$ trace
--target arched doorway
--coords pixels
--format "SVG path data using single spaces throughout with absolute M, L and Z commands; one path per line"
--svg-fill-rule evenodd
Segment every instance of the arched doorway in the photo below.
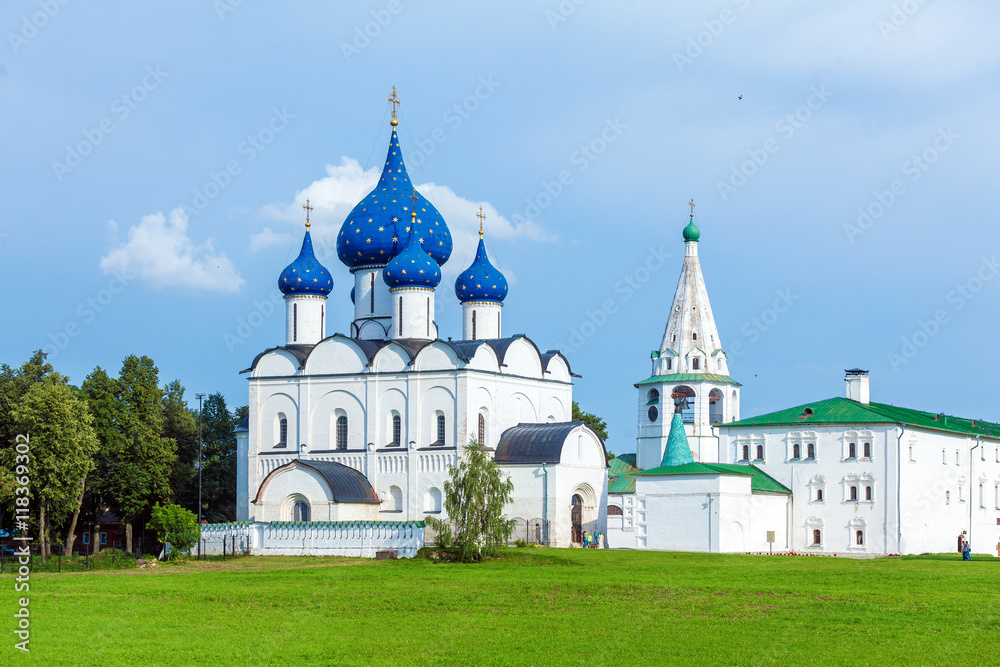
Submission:
M 583 499 L 579 494 L 573 494 L 571 501 L 571 541 L 574 543 L 582 544 L 582 527 L 583 523 L 582 519 Z

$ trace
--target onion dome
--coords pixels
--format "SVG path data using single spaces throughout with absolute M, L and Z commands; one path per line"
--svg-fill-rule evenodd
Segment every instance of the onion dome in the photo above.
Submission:
M 508 282 L 501 272 L 489 262 L 481 230 L 480 239 L 475 258 L 470 266 L 458 276 L 455 285 L 455 291 L 460 303 L 479 301 L 498 303 L 502 303 L 508 292 Z
M 383 278 L 390 289 L 405 287 L 421 287 L 433 289 L 440 283 L 441 277 L 440 268 L 432 256 L 423 247 L 426 240 L 424 233 L 425 229 L 417 222 L 416 214 L 411 212 L 411 224 L 402 230 L 408 234 L 408 240 L 405 246 L 385 267 L 383 271 Z
M 424 230 L 422 244 L 423 249 L 440 266 L 447 261 L 452 252 L 453 244 L 450 232 L 442 216 L 434 206 L 414 189 L 404 165 L 396 131 L 394 126 L 385 165 L 377 186 L 355 206 L 346 219 L 337 238 L 338 258 L 353 271 L 368 267 L 383 267 L 404 248 L 407 238 L 405 228 L 410 224 L 410 213 L 415 211 Z M 416 202 L 410 199 L 415 192 Z
M 328 269 L 319 262 L 314 253 L 310 233 L 307 227 L 302 246 L 298 257 L 283 270 L 279 277 L 278 286 L 281 292 L 286 296 L 301 295 L 317 295 L 326 296 L 332 291 L 333 285 L 332 277 Z
M 700 237 L 700 229 L 693 223 L 693 216 L 690 220 L 688 225 L 683 229 L 683 237 L 686 242 L 697 242 Z

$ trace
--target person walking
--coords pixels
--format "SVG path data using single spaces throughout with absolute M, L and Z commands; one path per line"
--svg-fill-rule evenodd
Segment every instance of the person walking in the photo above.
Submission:
M 972 561 L 971 552 L 971 546 L 970 542 L 966 539 L 963 544 L 962 555 L 963 553 L 963 561 Z

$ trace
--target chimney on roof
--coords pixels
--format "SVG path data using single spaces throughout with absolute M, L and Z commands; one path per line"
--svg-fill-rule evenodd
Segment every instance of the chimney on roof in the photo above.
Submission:
M 869 375 L 868 370 L 856 369 L 845 370 L 846 376 L 846 397 L 850 400 L 856 401 L 862 404 L 869 404 Z

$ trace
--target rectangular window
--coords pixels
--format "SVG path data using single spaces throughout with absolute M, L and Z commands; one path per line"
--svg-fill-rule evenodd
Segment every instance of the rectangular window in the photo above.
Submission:
M 347 449 L 348 433 L 348 418 L 343 415 L 337 417 L 336 428 L 336 449 Z
M 104 547 L 107 543 L 107 533 L 105 532 L 101 532 L 100 535 L 100 545 Z
M 821 545 L 821 531 L 818 529 L 813 529 L 813 545 Z
M 85 531 L 82 535 L 82 542 L 85 546 L 90 544 L 90 533 Z
M 374 296 L 375 280 L 374 273 L 371 274 L 370 289 L 370 313 L 373 314 L 374 312 L 374 306 L 375 294 Z
M 446 421 L 444 415 L 438 415 L 437 420 L 437 444 L 444 444 L 445 440 L 446 432 Z
M 807 458 L 811 460 L 815 458 L 815 446 L 812 442 L 807 445 Z
M 863 458 L 870 459 L 872 455 L 871 452 L 871 443 L 865 442 L 863 445 Z
M 671 370 L 672 368 L 672 360 L 673 359 L 669 358 L 667 360 L 667 370 Z
M 692 369 L 695 370 L 700 370 L 700 359 L 696 357 L 692 360 Z
M 297 304 L 293 304 L 293 342 L 297 342 Z

